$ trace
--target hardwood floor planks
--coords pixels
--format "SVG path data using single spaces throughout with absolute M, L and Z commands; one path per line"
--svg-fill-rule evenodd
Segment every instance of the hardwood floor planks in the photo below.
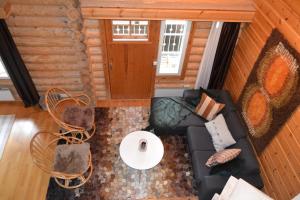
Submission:
M 42 130 L 55 131 L 58 127 L 46 111 L 42 111 L 38 108 L 24 108 L 22 103 L 16 102 L 14 103 L 0 103 L 0 114 L 15 114 L 16 118 L 2 159 L 0 162 L 0 183 L 2 186 L 0 189 L 0 199 L 7 200 L 22 200 L 26 199 L 35 200 L 39 200 L 44 199 L 47 191 L 49 179 L 49 175 L 37 168 L 32 161 L 29 149 L 29 145 L 32 137 L 37 131 Z

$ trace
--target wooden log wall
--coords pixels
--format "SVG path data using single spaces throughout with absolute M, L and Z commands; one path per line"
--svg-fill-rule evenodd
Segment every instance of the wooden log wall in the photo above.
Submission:
M 93 19 L 84 19 L 83 26 L 83 32 L 85 36 L 85 38 L 84 42 L 86 46 L 86 53 L 88 57 L 89 63 L 89 68 L 91 76 L 92 88 L 95 99 L 100 100 L 98 99 L 103 99 L 107 98 L 107 90 L 105 82 L 105 78 L 103 66 L 104 64 L 103 60 L 106 58 L 104 58 L 103 49 L 103 41 L 101 41 L 101 38 L 103 38 L 101 34 L 103 33 L 101 29 L 104 26 L 101 26 L 102 21 L 101 20 Z
M 252 23 L 245 27 L 241 34 L 235 50 L 232 63 L 228 73 L 224 88 L 229 90 L 235 101 L 239 98 L 241 91 L 254 64 L 260 52 L 273 28 L 277 28 L 297 51 L 300 52 L 300 28 L 299 24 L 300 12 L 300 5 L 298 0 L 255 0 L 257 12 Z M 261 170 L 265 185 L 265 192 L 277 200 L 285 200 L 290 199 L 300 192 L 300 128 L 299 124 L 300 120 L 300 106 L 277 134 L 270 144 L 259 157 Z
M 192 40 L 191 45 L 192 45 L 191 50 L 189 55 L 187 55 L 188 62 L 187 63 L 185 75 L 182 79 L 178 78 L 174 78 L 166 77 L 163 78 L 158 76 L 156 78 L 155 88 L 194 88 L 195 83 L 200 65 L 201 60 L 211 27 L 212 22 L 194 22 L 195 24 L 195 29 L 190 36 Z
M 61 87 L 71 92 L 76 93 L 84 92 L 92 96 L 92 86 L 90 80 L 90 72 L 88 66 L 87 58 L 85 53 L 84 36 L 81 31 L 82 27 L 82 20 L 78 2 L 77 0 L 28 0 L 24 1 L 20 0 L 12 0 L 11 5 L 10 16 L 6 19 L 9 29 L 35 84 L 40 95 L 43 95 L 48 88 L 53 87 Z
M 10 5 L 9 6 L 8 0 L 0 0 L 0 19 L 2 19 L 6 18 L 8 9 L 9 9 Z

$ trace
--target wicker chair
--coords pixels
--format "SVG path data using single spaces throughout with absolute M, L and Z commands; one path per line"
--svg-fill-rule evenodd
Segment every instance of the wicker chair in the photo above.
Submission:
M 30 145 L 30 151 L 32 158 L 33 162 L 41 169 L 45 172 L 51 175 L 55 180 L 57 184 L 64 188 L 71 189 L 77 188 L 81 186 L 87 182 L 91 176 L 93 170 L 91 153 L 89 150 L 89 157 L 87 165 L 88 167 L 86 171 L 79 173 L 67 173 L 54 170 L 54 163 L 56 148 L 58 145 L 58 143 L 71 144 L 81 144 L 85 142 L 77 138 L 73 137 L 68 137 L 60 136 L 54 133 L 44 132 L 38 132 L 32 139 Z
M 67 131 L 78 131 L 76 132 L 72 132 L 77 134 L 77 138 L 79 133 L 81 139 L 84 141 L 88 140 L 90 138 L 94 135 L 95 131 L 95 124 L 93 121 L 93 125 L 91 130 L 87 130 L 83 127 L 70 124 L 64 122 L 62 115 L 66 108 L 70 106 L 90 106 L 90 99 L 87 95 L 83 94 L 75 96 L 73 96 L 65 90 L 60 88 L 51 88 L 46 92 L 45 99 L 45 104 L 49 113 L 55 121 L 59 126 Z

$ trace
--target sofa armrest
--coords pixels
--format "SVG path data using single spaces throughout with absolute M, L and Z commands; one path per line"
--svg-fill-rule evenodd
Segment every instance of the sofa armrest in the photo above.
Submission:
M 183 99 L 189 103 L 195 106 L 197 105 L 200 100 L 199 90 L 193 89 L 188 89 L 190 90 L 185 90 L 183 94 Z
M 199 199 L 204 200 L 211 200 L 214 194 L 217 193 L 221 193 L 225 185 L 229 178 L 228 176 L 212 175 L 210 176 L 205 176 L 201 182 L 198 186 L 198 193 Z

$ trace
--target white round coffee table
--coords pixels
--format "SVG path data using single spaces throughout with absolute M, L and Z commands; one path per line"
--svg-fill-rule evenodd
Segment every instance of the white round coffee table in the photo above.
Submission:
M 159 137 L 150 132 L 144 131 L 136 131 L 131 133 L 130 133 L 126 136 L 123 139 L 120 145 L 120 150 L 119 148 L 121 158 L 129 167 L 140 170 L 144 170 L 149 169 L 154 167 L 160 162 L 163 157 L 164 153 L 164 148 L 162 142 Z M 147 147 L 145 151 L 141 151 L 140 152 L 139 147 L 141 140 L 143 140 L 147 141 Z

